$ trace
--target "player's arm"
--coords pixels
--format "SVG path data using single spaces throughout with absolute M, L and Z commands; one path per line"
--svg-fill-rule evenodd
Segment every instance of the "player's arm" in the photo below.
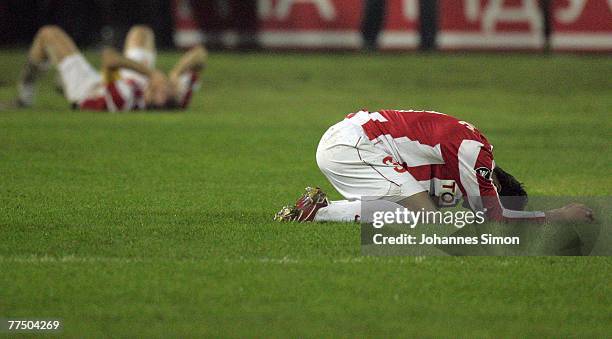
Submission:
M 145 76 L 150 77 L 154 74 L 154 70 L 140 63 L 125 57 L 112 48 L 105 48 L 102 53 L 102 68 L 103 72 L 113 72 L 123 68 L 124 69 L 129 69 L 134 71 Z
M 467 200 L 472 210 L 477 211 L 485 211 L 487 220 L 502 222 L 527 222 L 544 223 L 546 220 L 545 213 L 538 211 L 517 211 L 506 209 L 502 205 L 497 191 L 492 180 L 493 168 L 493 155 L 489 145 L 486 146 L 479 141 L 466 139 L 462 141 L 457 152 L 457 157 L 460 185 Z
M 180 76 L 185 73 L 190 72 L 199 72 L 205 67 L 206 63 L 207 55 L 207 51 L 203 45 L 199 45 L 194 47 L 184 54 L 179 60 L 169 73 L 169 77 L 172 82 L 177 82 Z
M 412 211 L 436 211 L 437 208 L 430 197 L 428 192 L 424 191 L 413 195 L 397 202 L 400 205 Z
M 557 209 L 550 210 L 545 212 L 547 222 L 592 222 L 595 220 L 593 212 L 591 209 L 584 205 L 579 203 L 573 203 Z
M 102 73 L 107 82 L 110 82 L 118 77 L 118 71 L 121 69 L 128 69 L 136 72 L 150 78 L 153 83 L 158 79 L 162 80 L 166 77 L 163 73 L 155 69 L 152 69 L 140 63 L 125 57 L 112 48 L 105 48 L 102 53 Z
M 457 154 L 460 183 L 471 209 L 475 211 L 486 211 L 486 216 L 488 220 L 513 223 L 520 222 L 533 222 L 537 223 L 552 222 L 588 222 L 593 220 L 592 211 L 582 204 L 573 204 L 557 209 L 544 212 L 536 211 L 517 211 L 504 208 L 492 179 L 493 167 L 493 152 L 481 143 L 474 140 L 464 140 L 461 145 Z
M 203 45 L 199 45 L 194 47 L 184 54 L 169 73 L 169 79 L 174 91 L 174 98 L 179 107 L 183 108 L 187 107 L 192 98 L 192 94 L 196 91 L 199 86 L 199 72 L 206 66 L 207 52 Z

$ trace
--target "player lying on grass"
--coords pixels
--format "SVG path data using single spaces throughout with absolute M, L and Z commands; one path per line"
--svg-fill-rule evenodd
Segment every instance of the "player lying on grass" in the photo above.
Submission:
M 150 109 L 183 109 L 187 107 L 198 84 L 198 75 L 205 65 L 207 52 L 203 46 L 198 46 L 185 53 L 167 76 L 155 68 L 156 50 L 154 32 L 147 26 L 133 26 L 126 37 L 123 56 L 111 48 L 104 49 L 102 56 L 102 73 L 98 73 L 87 61 L 80 52 L 71 38 L 61 29 L 55 26 L 45 26 L 37 32 L 29 52 L 27 63 L 18 84 L 18 106 L 30 106 L 34 103 L 35 85 L 36 78 L 51 65 L 56 67 L 61 78 L 63 92 L 68 101 L 76 108 L 84 110 L 109 111 L 124 111 Z
M 328 201 L 326 194 L 318 188 L 307 188 L 305 194 L 292 206 L 285 206 L 274 218 L 280 221 L 357 221 L 361 212 L 361 198 L 368 197 L 389 200 L 413 211 L 432 211 L 440 207 L 454 206 L 462 199 L 466 208 L 484 212 L 488 220 L 503 222 L 517 222 L 521 221 L 540 222 L 552 221 L 587 222 L 593 220 L 593 212 L 582 204 L 573 204 L 546 212 L 533 212 L 523 211 L 527 203 L 527 193 L 516 179 L 496 165 L 493 156 L 493 147 L 482 133 L 471 124 L 442 113 L 426 111 L 410 111 L 382 110 L 378 112 L 361 111 L 349 114 L 344 120 L 329 128 L 320 141 L 316 155 L 318 166 L 337 191 L 348 200 Z

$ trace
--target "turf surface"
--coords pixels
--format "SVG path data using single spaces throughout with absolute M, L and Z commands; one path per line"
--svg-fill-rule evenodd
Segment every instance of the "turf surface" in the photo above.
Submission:
M 339 198 L 315 166 L 314 153 L 319 138 L 327 127 L 358 108 L 424 108 L 450 113 L 478 126 L 495 146 L 497 162 L 525 182 L 531 195 L 576 196 L 611 196 L 612 190 L 610 171 L 610 114 L 612 110 L 612 60 L 604 57 L 501 55 L 319 55 L 213 54 L 200 91 L 187 113 L 105 114 L 70 111 L 62 97 L 54 92 L 50 75 L 40 84 L 38 101 L 33 109 L 0 111 L 0 317 L 62 317 L 65 337 L 126 336 L 350 336 L 603 337 L 612 333 L 612 261 L 607 257 L 541 257 L 519 258 L 491 257 L 360 257 L 359 227 L 348 224 L 274 224 L 270 218 L 281 205 L 294 201 L 304 186 L 318 184 Z M 16 94 L 12 84 L 23 61 L 21 50 L 0 53 L 0 100 L 8 100 Z M 166 70 L 177 58 L 176 54 L 161 54 L 160 63 Z

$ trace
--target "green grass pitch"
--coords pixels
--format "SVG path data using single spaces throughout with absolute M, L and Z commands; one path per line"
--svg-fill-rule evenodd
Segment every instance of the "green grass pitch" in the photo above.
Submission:
M 349 112 L 364 108 L 430 109 L 452 114 L 478 126 L 495 146 L 497 162 L 525 182 L 531 195 L 611 196 L 612 190 L 610 143 L 612 103 L 612 60 L 608 57 L 508 55 L 384 55 L 212 54 L 201 89 L 189 110 L 182 114 L 162 113 L 106 114 L 71 111 L 62 97 L 54 92 L 51 74 L 40 83 L 38 101 L 32 109 L 0 111 L 0 317 L 56 317 L 64 320 L 63 337 L 127 336 L 162 337 L 224 336 L 237 337 L 357 336 L 602 337 L 612 334 L 612 261 L 607 257 L 361 257 L 359 227 L 352 224 L 276 224 L 270 220 L 279 207 L 296 199 L 306 185 L 320 185 L 339 199 L 317 168 L 313 155 L 322 132 Z M 15 94 L 13 83 L 23 62 L 23 51 L 5 51 L 0 54 L 0 100 L 10 100 Z M 165 53 L 160 56 L 161 67 L 168 69 L 178 54 Z

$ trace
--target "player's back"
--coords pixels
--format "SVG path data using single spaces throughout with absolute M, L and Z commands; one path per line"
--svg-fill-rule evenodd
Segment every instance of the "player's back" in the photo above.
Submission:
M 405 163 L 409 166 L 418 166 L 432 164 L 444 164 L 443 149 L 456 151 L 464 139 L 475 140 L 488 145 L 486 138 L 475 128 L 470 124 L 448 115 L 434 111 L 390 110 L 381 110 L 377 112 L 362 111 L 350 114 L 346 117 L 362 127 L 367 137 L 374 143 L 385 150 L 401 163 Z

